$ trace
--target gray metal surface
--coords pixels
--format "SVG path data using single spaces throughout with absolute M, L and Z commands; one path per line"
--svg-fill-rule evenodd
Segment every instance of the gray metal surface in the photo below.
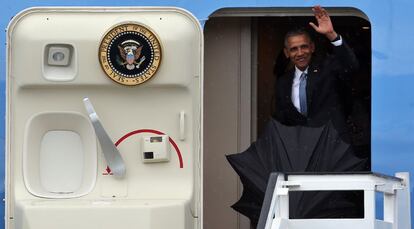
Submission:
M 102 151 L 107 162 L 113 174 L 117 178 L 122 178 L 125 176 L 126 170 L 125 164 L 118 150 L 105 130 L 99 119 L 89 98 L 84 98 L 83 101 L 90 120 L 94 128 L 97 137 L 101 146 Z

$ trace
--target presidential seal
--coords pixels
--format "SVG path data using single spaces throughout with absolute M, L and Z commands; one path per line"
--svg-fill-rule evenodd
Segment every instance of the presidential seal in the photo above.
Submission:
M 161 45 L 157 36 L 149 29 L 142 25 L 134 23 L 127 23 L 118 25 L 105 34 L 100 44 L 99 51 L 99 58 L 101 66 L 107 76 L 116 82 L 125 85 L 137 85 L 145 82 L 154 76 L 160 65 L 161 59 Z

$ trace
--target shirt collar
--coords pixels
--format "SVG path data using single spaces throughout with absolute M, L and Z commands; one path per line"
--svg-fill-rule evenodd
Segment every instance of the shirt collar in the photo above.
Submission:
M 308 74 L 309 65 L 304 71 L 302 71 L 295 66 L 295 79 L 296 77 L 299 78 L 300 77 L 302 73 Z

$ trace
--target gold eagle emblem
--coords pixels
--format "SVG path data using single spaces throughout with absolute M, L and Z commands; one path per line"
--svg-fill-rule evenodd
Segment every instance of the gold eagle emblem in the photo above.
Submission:
M 142 48 L 143 46 L 139 44 L 140 43 L 134 40 L 127 40 L 123 42 L 118 46 L 118 48 L 122 59 L 121 65 L 124 65 L 128 70 L 132 70 L 136 68 L 139 69 L 140 65 L 145 61 L 145 56 L 141 57 L 141 59 L 139 59 L 141 55 Z

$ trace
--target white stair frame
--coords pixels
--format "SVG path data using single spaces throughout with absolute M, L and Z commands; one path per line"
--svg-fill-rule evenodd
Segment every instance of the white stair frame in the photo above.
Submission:
M 280 173 L 276 174 L 272 174 L 273 178 L 277 177 L 276 183 L 267 190 L 265 200 L 271 201 L 270 206 L 264 202 L 264 207 L 269 209 L 262 209 L 261 216 L 257 229 L 303 229 L 307 228 L 330 229 L 404 229 L 411 229 L 410 198 L 410 192 L 409 173 L 405 172 L 395 173 L 395 177 L 383 175 L 375 173 L 355 173 L 335 174 L 331 173 L 325 174 L 292 174 L 288 175 Z M 350 219 L 289 219 L 289 192 L 294 191 L 345 191 L 348 190 L 362 190 L 364 193 L 364 218 Z M 384 219 L 380 220 L 376 219 L 375 192 L 383 193 L 384 197 Z

